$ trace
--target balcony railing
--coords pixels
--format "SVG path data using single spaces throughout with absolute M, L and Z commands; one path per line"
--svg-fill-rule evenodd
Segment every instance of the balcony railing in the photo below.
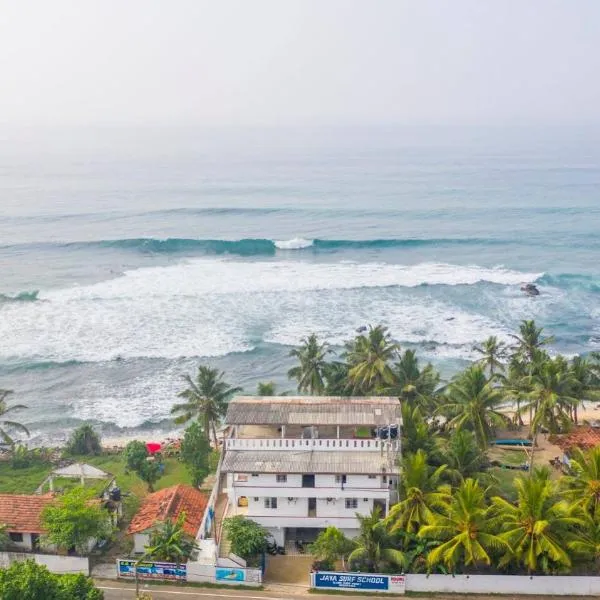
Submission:
M 225 446 L 227 450 L 272 450 L 283 451 L 287 450 L 328 451 L 398 451 L 401 443 L 397 440 L 367 439 L 304 439 L 276 438 L 272 439 L 252 438 L 231 438 L 225 440 Z

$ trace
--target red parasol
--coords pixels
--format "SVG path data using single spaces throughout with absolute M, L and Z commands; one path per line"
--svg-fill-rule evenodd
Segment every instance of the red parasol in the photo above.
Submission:
M 150 454 L 154 454 L 160 451 L 161 449 L 161 444 L 156 442 L 146 442 L 146 447 L 148 451 Z

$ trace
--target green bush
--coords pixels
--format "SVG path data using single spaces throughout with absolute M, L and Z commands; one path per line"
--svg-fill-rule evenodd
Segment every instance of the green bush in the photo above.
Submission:
M 102 450 L 100 437 L 91 425 L 86 424 L 79 427 L 72 432 L 66 447 L 66 452 L 71 455 L 86 455 L 93 456 L 101 454 Z

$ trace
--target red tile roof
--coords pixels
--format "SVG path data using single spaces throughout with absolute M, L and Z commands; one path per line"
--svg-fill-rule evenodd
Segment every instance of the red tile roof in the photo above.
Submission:
M 129 534 L 141 533 L 147 530 L 157 523 L 168 519 L 175 520 L 184 512 L 185 518 L 183 528 L 185 532 L 191 536 L 195 537 L 200 527 L 208 499 L 206 495 L 195 488 L 180 484 L 151 494 L 145 498 L 140 509 L 133 518 L 128 529 Z
M 590 449 L 600 445 L 600 429 L 587 426 L 576 427 L 572 432 L 564 435 L 556 436 L 556 444 L 562 449 L 567 451 L 573 447 L 578 447 L 584 450 Z
M 32 533 L 44 533 L 41 523 L 41 514 L 44 507 L 53 502 L 54 498 L 53 494 L 39 495 L 30 495 L 0 494 L 0 524 L 7 525 L 7 532 Z

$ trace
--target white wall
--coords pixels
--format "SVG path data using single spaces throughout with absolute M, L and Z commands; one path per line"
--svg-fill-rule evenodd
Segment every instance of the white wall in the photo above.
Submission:
M 277 509 L 265 508 L 265 498 L 257 496 L 258 500 L 253 496 L 248 496 L 248 511 L 247 515 L 250 519 L 254 516 L 285 517 L 308 517 L 308 498 L 297 498 L 289 502 L 286 496 L 277 498 Z
M 23 533 L 23 542 L 15 542 L 11 540 L 9 542 L 10 546 L 17 549 L 32 550 L 32 546 L 31 533 Z
M 329 502 L 325 499 L 317 499 L 317 517 L 355 517 L 356 513 L 363 515 L 369 514 L 372 510 L 373 506 L 373 500 L 368 497 L 366 503 L 362 496 L 357 498 L 357 508 L 346 508 L 345 498 L 335 498 Z
M 34 559 L 37 564 L 44 565 L 52 572 L 59 574 L 76 573 L 80 572 L 89 575 L 89 562 L 87 557 L 67 556 L 48 554 L 20 553 L 11 552 L 0 552 L 0 567 L 6 567 L 15 562 Z
M 134 553 L 144 553 L 146 550 L 146 546 L 149 545 L 150 537 L 149 533 L 138 533 L 134 535 Z
M 273 537 L 277 545 L 283 546 L 285 541 L 285 529 L 282 525 L 282 527 L 271 527 L 267 528 L 269 532 Z
M 406 590 L 417 592 L 435 592 L 465 594 L 473 593 L 488 594 L 516 594 L 576 596 L 587 595 L 591 596 L 600 594 L 600 577 L 562 576 L 549 576 L 477 575 L 421 575 L 407 574 L 406 579 Z

